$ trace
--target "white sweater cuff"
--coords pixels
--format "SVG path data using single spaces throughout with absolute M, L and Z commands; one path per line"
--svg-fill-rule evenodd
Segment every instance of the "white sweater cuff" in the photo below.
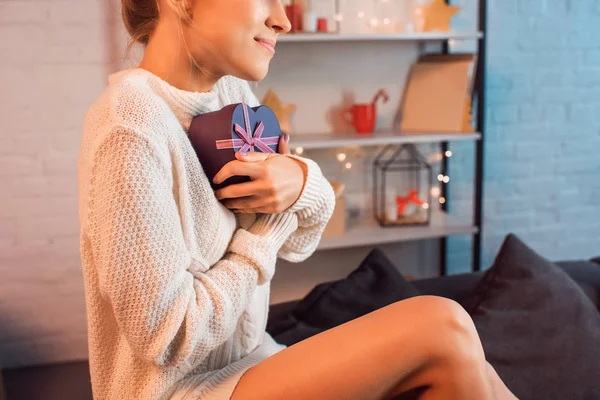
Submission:
M 245 257 L 250 260 L 253 265 L 259 272 L 259 285 L 271 280 L 274 274 L 277 254 L 280 249 L 288 238 L 298 228 L 298 219 L 295 214 L 287 213 L 280 214 L 260 214 L 252 225 L 246 230 L 242 229 L 238 229 L 234 235 L 231 243 L 228 249 L 232 252 Z
M 310 216 L 310 211 L 320 206 L 328 192 L 332 190 L 331 185 L 324 177 L 320 168 L 317 163 L 312 160 L 294 155 L 286 155 L 305 164 L 307 168 L 307 174 L 304 187 L 300 196 L 298 199 L 286 212 L 291 212 L 298 213 L 300 219 L 304 219 Z

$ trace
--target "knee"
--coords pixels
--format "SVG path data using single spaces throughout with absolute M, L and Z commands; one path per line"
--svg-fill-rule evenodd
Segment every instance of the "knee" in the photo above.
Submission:
M 483 358 L 483 351 L 480 340 L 473 322 L 470 316 L 460 304 L 453 300 L 445 298 L 433 296 L 422 296 L 417 298 L 419 302 L 418 306 L 421 310 L 422 319 L 423 325 L 421 328 L 433 333 L 432 338 L 432 349 L 441 357 L 447 357 L 452 356 L 458 359 L 467 360 L 479 360 Z
M 460 304 L 453 300 L 441 297 L 431 296 L 421 296 L 422 306 L 426 314 L 430 316 L 431 322 L 446 329 L 459 331 L 467 335 L 476 335 L 476 330 L 473 322 L 470 316 Z

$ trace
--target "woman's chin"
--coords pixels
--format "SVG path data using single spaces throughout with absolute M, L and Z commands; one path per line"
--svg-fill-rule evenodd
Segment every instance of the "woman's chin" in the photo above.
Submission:
M 256 82 L 261 81 L 265 78 L 269 70 L 270 61 L 264 61 L 260 60 L 262 61 L 251 63 L 245 63 L 241 67 L 236 75 L 240 78 L 248 81 L 252 81 Z
M 262 67 L 256 68 L 253 69 L 248 71 L 248 74 L 249 78 L 245 80 L 258 82 L 263 80 L 266 76 L 269 70 L 268 65 L 266 67 Z

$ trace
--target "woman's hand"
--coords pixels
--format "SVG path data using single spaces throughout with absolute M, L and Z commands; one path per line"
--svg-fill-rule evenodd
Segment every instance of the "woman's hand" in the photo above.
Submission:
M 218 184 L 233 176 L 249 176 L 252 181 L 228 186 L 215 192 L 216 197 L 228 208 L 238 213 L 261 213 L 270 214 L 283 212 L 295 203 L 301 194 L 305 181 L 307 172 L 304 164 L 294 159 L 281 154 L 250 152 L 244 155 L 236 151 L 236 159 L 228 163 L 215 175 L 213 182 Z M 279 151 L 284 154 L 290 154 L 288 141 L 282 136 L 279 143 Z

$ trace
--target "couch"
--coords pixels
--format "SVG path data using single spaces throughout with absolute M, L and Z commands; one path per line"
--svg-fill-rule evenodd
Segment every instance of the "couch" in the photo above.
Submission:
M 92 399 L 87 361 L 62 364 L 30 367 L 4 371 L 4 383 L 9 400 L 32 400 L 36 399 L 53 400 L 81 400 Z M 412 282 L 419 290 L 423 294 L 435 295 L 458 300 L 464 295 L 472 291 L 483 276 L 481 272 L 418 280 Z M 557 263 L 569 276 L 575 280 L 600 311 L 600 259 L 590 261 L 574 261 Z M 296 305 L 297 301 L 270 305 L 269 324 L 267 328 L 282 317 Z

